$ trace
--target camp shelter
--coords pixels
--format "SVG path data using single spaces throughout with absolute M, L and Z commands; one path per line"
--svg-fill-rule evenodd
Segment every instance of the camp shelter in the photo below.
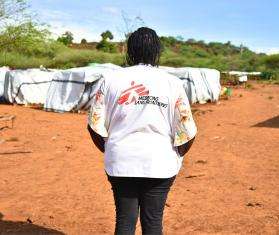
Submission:
M 228 72 L 225 72 L 231 76 L 236 76 L 239 82 L 247 82 L 250 77 L 251 80 L 251 78 L 253 79 L 258 78 L 260 77 L 262 73 L 260 72 L 252 72 L 236 71 L 232 71 Z
M 4 84 L 4 97 L 6 101 L 10 103 L 25 104 L 44 104 L 48 90 L 50 84 L 53 76 L 56 70 L 44 71 L 37 69 L 28 69 L 26 70 L 11 70 L 6 73 Z
M 97 64 L 93 63 L 86 67 L 74 68 L 66 70 L 49 70 L 44 68 L 38 69 L 16 70 L 0 69 L 0 97 L 4 97 L 6 102 L 21 104 L 39 104 L 43 106 L 46 111 L 63 112 L 82 110 L 88 110 L 91 105 L 93 97 L 98 86 L 100 78 L 105 77 L 105 73 L 110 73 L 123 67 L 111 64 Z M 196 103 L 204 103 L 208 101 L 214 102 L 218 100 L 221 88 L 220 81 L 220 72 L 214 69 L 198 68 L 191 68 L 187 67 L 183 68 L 162 67 L 159 68 L 181 79 L 187 95 L 191 104 Z
M 214 69 L 186 67 L 182 68 L 176 68 L 170 67 L 160 66 L 160 68 L 175 76 L 179 78 L 183 81 L 183 84 L 189 100 L 191 104 L 196 103 L 200 103 L 202 104 L 208 102 L 208 101 L 215 102 L 219 99 L 221 89 L 220 80 L 220 72 Z
M 69 70 L 59 71 L 55 73 L 50 85 L 46 98 L 44 109 L 48 111 L 63 112 L 75 110 L 80 110 L 84 109 L 86 110 L 90 107 L 96 86 L 99 79 L 104 76 L 105 73 L 118 69 L 122 67 L 111 64 L 94 64 L 94 66 L 90 66 L 70 69 Z
M 0 67 L 0 103 L 4 103 L 5 102 L 4 95 L 4 88 L 6 73 L 10 70 L 9 67 Z

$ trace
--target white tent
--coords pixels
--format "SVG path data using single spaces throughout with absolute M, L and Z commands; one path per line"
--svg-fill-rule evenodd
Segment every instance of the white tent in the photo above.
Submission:
M 89 109 L 94 94 L 97 86 L 97 81 L 108 72 L 115 70 L 122 69 L 121 67 L 111 64 L 94 64 L 94 66 L 83 67 L 66 70 L 42 70 L 38 69 L 18 70 L 0 70 L 0 89 L 0 97 L 4 95 L 5 100 L 11 103 L 26 104 L 39 104 L 43 105 L 45 110 L 59 112 L 63 112 L 75 110 L 85 110 Z M 176 76 L 183 80 L 185 89 L 190 103 L 204 103 L 208 101 L 217 101 L 221 90 L 220 81 L 220 72 L 214 69 L 196 68 L 183 68 L 159 67 L 167 72 Z M 2 91 L 4 86 L 4 92 Z
M 261 72 L 251 72 L 235 71 L 231 71 L 227 73 L 230 75 L 237 76 L 240 83 L 241 82 L 247 82 L 248 78 L 248 76 L 260 76 L 261 74 Z
M 11 103 L 24 104 L 44 104 L 45 102 L 47 92 L 53 76 L 56 71 L 55 70 L 49 71 L 42 71 L 39 69 L 30 69 L 26 70 L 12 70 L 7 72 L 5 80 L 4 91 L 4 96 L 6 100 Z
M 184 81 L 184 87 L 188 97 L 191 104 L 196 103 L 200 103 L 202 104 L 208 101 L 214 102 L 218 100 L 220 93 L 221 89 L 220 80 L 220 72 L 214 69 L 200 68 L 193 68 L 189 67 L 181 68 L 177 68 L 167 67 L 161 66 L 160 68 L 175 76 L 179 77 L 180 79 Z
M 102 77 L 104 73 L 117 69 L 121 69 L 121 67 L 116 65 L 108 64 L 97 64 L 94 66 L 75 68 L 58 72 L 55 74 L 51 83 L 46 97 L 46 101 L 44 106 L 45 110 L 51 111 L 62 112 L 74 110 L 88 109 L 90 107 L 95 88 L 98 80 Z
M 261 75 L 261 72 L 250 72 L 236 71 L 232 71 L 228 72 L 230 74 L 228 75 L 232 75 L 242 76 L 247 75 L 245 76 L 249 75 L 254 75 L 258 76 Z
M 0 68 L 0 97 L 5 98 L 0 100 L 0 102 L 6 101 L 10 103 L 25 104 L 42 104 L 46 110 L 61 112 L 70 111 L 74 109 L 88 109 L 90 105 L 96 82 L 101 77 L 104 72 L 121 68 L 120 66 L 109 64 L 94 64 L 94 66 L 83 67 L 66 70 L 27 69 L 27 70 L 9 70 L 5 68 Z

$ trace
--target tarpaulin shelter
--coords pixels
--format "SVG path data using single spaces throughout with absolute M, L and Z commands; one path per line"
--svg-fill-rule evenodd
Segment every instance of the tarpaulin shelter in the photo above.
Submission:
M 121 67 L 116 65 L 108 64 L 96 64 L 93 66 L 83 67 L 79 68 L 75 68 L 55 73 L 48 90 L 44 107 L 46 110 L 51 111 L 62 112 L 74 110 L 88 109 L 90 107 L 96 85 L 98 80 L 107 72 L 117 69 L 121 69 Z
M 4 95 L 4 88 L 6 73 L 10 70 L 9 67 L 0 67 L 0 103 L 5 102 Z
M 123 68 L 119 66 L 111 64 L 91 64 L 90 66 L 63 70 L 32 69 L 22 70 L 10 70 L 6 68 L 0 69 L 0 97 L 4 97 L 6 102 L 21 104 L 40 104 L 48 111 L 63 112 L 81 110 L 88 110 L 91 104 L 99 79 L 109 73 Z M 208 101 L 217 101 L 219 97 L 221 88 L 220 81 L 220 72 L 214 69 L 198 68 L 183 68 L 159 67 L 163 70 L 180 78 L 183 82 L 185 90 L 189 99 L 190 103 L 204 103 Z
M 192 67 L 177 68 L 167 67 L 161 66 L 160 68 L 180 78 L 184 83 L 184 87 L 187 94 L 189 100 L 191 104 L 195 103 L 199 103 L 203 104 L 209 101 L 213 102 L 218 101 L 221 89 L 220 80 L 220 72 L 214 69 L 200 68 L 190 68 Z
M 10 103 L 25 104 L 44 104 L 47 94 L 49 86 L 52 80 L 53 75 L 56 71 L 55 70 L 49 71 L 42 71 L 39 69 L 29 69 L 25 70 L 11 70 L 6 73 L 4 84 L 4 97 L 6 101 Z

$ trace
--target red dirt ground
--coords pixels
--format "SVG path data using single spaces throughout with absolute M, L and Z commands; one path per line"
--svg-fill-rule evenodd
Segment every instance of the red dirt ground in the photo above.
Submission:
M 185 159 L 184 164 L 169 195 L 165 211 L 164 224 L 164 234 L 279 234 L 279 116 L 279 86 L 253 84 L 254 89 L 233 89 L 233 97 L 229 100 L 222 100 L 219 105 L 211 104 L 194 106 L 195 115 L 199 130 L 196 142 Z M 86 114 L 64 114 L 50 113 L 30 108 L 8 105 L 0 105 L 0 115 L 7 114 L 16 116 L 14 127 L 1 129 L 5 123 L 0 123 L 0 234 L 113 234 L 114 226 L 114 207 L 112 194 L 103 169 L 102 155 L 93 145 L 86 130 Z M 136 232 L 140 235 L 140 224 Z

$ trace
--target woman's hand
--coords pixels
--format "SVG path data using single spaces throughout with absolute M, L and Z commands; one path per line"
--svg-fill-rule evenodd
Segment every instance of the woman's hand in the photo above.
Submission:
M 92 129 L 88 124 L 87 128 L 94 143 L 97 148 L 103 153 L 105 152 L 105 142 L 102 136 L 101 136 L 92 130 Z
M 181 157 L 183 156 L 188 152 L 192 145 L 195 139 L 195 137 L 193 138 L 189 141 L 186 143 L 182 145 L 178 146 L 177 147 L 178 152 Z

